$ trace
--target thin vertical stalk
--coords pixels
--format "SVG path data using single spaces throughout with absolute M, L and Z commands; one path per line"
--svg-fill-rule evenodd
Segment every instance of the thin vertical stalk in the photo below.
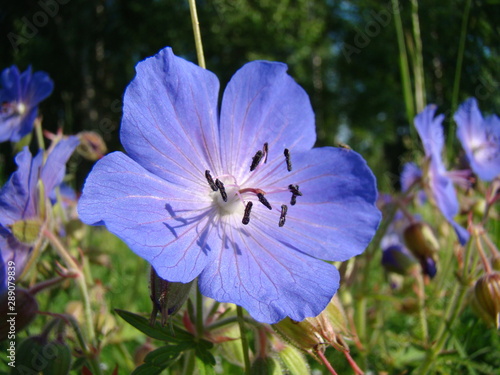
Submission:
M 394 17 L 394 21 L 396 32 L 399 51 L 399 60 L 402 83 L 403 93 L 407 115 L 408 123 L 411 124 L 415 115 L 414 101 L 411 84 L 411 80 L 405 44 L 404 39 L 404 35 L 399 6 L 399 0 L 392 0 L 393 11 Z M 414 128 L 410 126 L 410 130 Z
M 195 0 L 189 0 L 189 4 L 194 35 L 198 61 L 198 65 L 203 68 L 206 68 L 201 36 L 199 25 Z
M 242 307 L 238 306 L 237 305 L 237 310 L 238 322 L 240 331 L 240 335 L 243 352 L 245 369 L 245 374 L 248 375 L 250 374 L 250 367 L 251 369 L 249 354 L 249 346 L 248 341 L 246 335 L 245 324 Z
M 467 28 L 471 5 L 471 0 L 466 0 L 462 21 L 460 38 L 459 42 L 455 73 L 453 89 L 452 96 L 452 103 L 451 107 L 454 112 L 457 107 L 462 68 L 465 46 L 466 37 L 467 33 Z
M 454 113 L 456 111 L 458 104 L 458 100 L 463 60 L 467 33 L 467 29 L 470 12 L 471 4 L 471 0 L 466 0 L 462 21 L 460 38 L 459 42 L 455 73 L 452 95 L 451 102 L 451 109 Z M 455 139 L 454 135 L 456 127 L 451 123 L 448 129 L 447 144 L 447 150 L 452 150 L 453 140 Z
M 414 68 L 415 90 L 415 94 L 416 112 L 418 113 L 422 111 L 426 105 L 425 84 L 423 64 L 423 52 L 421 36 L 419 23 L 418 8 L 418 0 L 411 0 L 412 8 L 412 15 L 413 37 L 415 45 L 415 52 L 413 62 Z

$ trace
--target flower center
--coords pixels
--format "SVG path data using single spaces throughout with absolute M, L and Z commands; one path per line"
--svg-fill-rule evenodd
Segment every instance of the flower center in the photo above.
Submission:
M 212 199 L 213 204 L 216 208 L 221 216 L 236 214 L 242 217 L 242 224 L 247 225 L 250 221 L 252 207 L 258 202 L 270 210 L 274 209 L 266 197 L 266 191 L 257 187 L 247 187 L 241 188 L 238 184 L 235 177 L 231 175 L 225 175 L 217 176 L 215 180 L 212 176 L 210 170 L 205 170 L 205 176 L 212 191 L 209 193 Z M 258 150 L 252 159 L 250 167 L 250 172 L 255 174 L 258 170 L 260 165 L 267 163 L 268 153 L 268 143 L 265 143 L 262 150 Z M 291 184 L 286 187 L 282 187 L 272 188 L 273 192 L 280 191 L 289 191 L 291 194 L 290 205 L 295 205 L 297 196 L 302 196 L 298 185 Z M 285 224 L 288 207 L 286 204 L 282 204 L 280 209 L 273 207 L 280 212 L 280 216 L 278 224 L 280 228 Z M 289 172 L 292 170 L 291 156 L 289 150 L 285 148 L 284 152 L 286 167 Z

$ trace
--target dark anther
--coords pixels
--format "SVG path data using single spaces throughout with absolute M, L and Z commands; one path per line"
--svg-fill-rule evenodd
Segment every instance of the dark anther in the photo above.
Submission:
M 292 169 L 292 166 L 291 161 L 290 154 L 289 150 L 285 148 L 284 150 L 284 154 L 286 159 L 287 169 L 289 173 Z
M 290 184 L 288 187 L 290 191 L 294 195 L 298 196 L 302 196 L 302 194 L 299 190 L 299 186 L 297 185 Z
M 250 171 L 254 171 L 260 162 L 263 156 L 263 153 L 260 149 L 259 152 L 258 150 L 252 160 L 251 166 L 250 167 Z
M 246 225 L 249 223 L 250 219 L 250 215 L 253 204 L 250 200 L 246 205 L 245 208 L 244 215 L 242 221 L 243 224 Z
M 257 196 L 260 202 L 264 205 L 270 210 L 272 210 L 272 206 L 270 204 L 267 200 L 262 193 L 258 193 Z
M 217 191 L 218 189 L 218 188 L 213 179 L 211 175 L 209 170 L 206 170 L 205 172 L 205 176 L 210 186 L 213 191 Z
M 292 195 L 290 203 L 292 206 L 296 204 L 296 197 L 298 196 L 302 196 L 302 194 L 299 190 L 299 186 L 297 185 L 290 184 L 288 187 Z
M 263 152 L 265 156 L 264 163 L 267 163 L 268 153 L 268 143 L 266 143 L 268 142 L 264 143 L 263 148 Z
M 283 227 L 285 223 L 286 219 L 286 216 L 288 207 L 286 205 L 282 205 L 281 208 L 281 213 L 279 221 L 279 227 Z
M 225 203 L 226 201 L 227 203 L 227 194 L 225 190 L 225 188 L 222 182 L 218 179 L 216 179 L 215 182 L 216 187 L 220 190 L 221 196 Z

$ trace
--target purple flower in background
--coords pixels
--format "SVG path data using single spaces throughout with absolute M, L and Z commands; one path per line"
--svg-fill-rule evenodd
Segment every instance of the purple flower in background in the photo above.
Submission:
M 400 180 L 401 180 L 401 191 L 405 192 L 419 181 L 422 179 L 422 172 L 420 168 L 416 164 L 412 162 L 404 163 L 403 169 Z
M 442 126 L 444 115 L 434 117 L 437 107 L 434 105 L 428 105 L 424 110 L 415 117 L 415 126 L 418 132 L 424 147 L 425 154 L 428 161 L 427 176 L 429 186 L 437 206 L 448 221 L 454 228 L 460 242 L 463 246 L 467 241 L 469 237 L 468 231 L 454 221 L 454 217 L 459 213 L 459 205 L 452 179 L 444 166 L 441 156 L 444 144 L 444 138 Z
M 16 265 L 16 272 L 20 274 L 29 256 L 33 243 L 22 243 L 12 232 L 12 226 L 17 222 L 35 220 L 44 221 L 39 211 L 40 199 L 50 202 L 55 194 L 54 189 L 60 185 L 65 174 L 65 165 L 79 142 L 78 138 L 73 136 L 58 142 L 54 147 L 49 150 L 45 163 L 43 163 L 44 152 L 40 152 L 33 158 L 27 146 L 16 156 L 15 160 L 18 167 L 17 171 L 12 174 L 10 178 L 0 191 L 0 251 L 4 264 L 10 261 L 14 261 Z M 40 190 L 36 187 L 40 179 L 43 183 L 45 195 L 40 197 Z
M 220 113 L 217 108 L 219 84 L 214 74 L 174 55 L 170 48 L 165 48 L 156 55 L 138 64 L 136 77 L 125 91 L 121 141 L 128 155 L 118 152 L 107 155 L 97 163 L 87 179 L 78 208 L 81 221 L 94 225 L 106 225 L 109 230 L 124 240 L 134 252 L 151 263 L 160 277 L 169 281 L 186 283 L 198 277 L 201 293 L 218 301 L 234 303 L 246 308 L 257 321 L 274 323 L 289 315 L 294 321 L 317 315 L 324 309 L 339 286 L 339 274 L 334 266 L 319 259 L 342 261 L 361 253 L 374 235 L 381 215 L 374 205 L 377 193 L 374 176 L 360 155 L 353 151 L 334 148 L 312 148 L 316 139 L 313 113 L 307 95 L 286 72 L 286 64 L 259 61 L 247 64 L 235 74 L 224 92 Z
M 495 114 L 484 119 L 482 116 L 475 98 L 469 98 L 461 105 L 455 114 L 454 118 L 457 124 L 457 135 L 460 140 L 465 151 L 471 167 L 476 174 L 483 180 L 487 181 L 491 181 L 500 174 L 500 120 Z
M 38 110 L 38 104 L 50 95 L 53 89 L 53 82 L 45 72 L 35 72 L 33 75 L 30 67 L 21 74 L 16 65 L 6 69 L 1 73 L 0 80 L 0 142 L 10 141 L 17 142 L 31 132 Z

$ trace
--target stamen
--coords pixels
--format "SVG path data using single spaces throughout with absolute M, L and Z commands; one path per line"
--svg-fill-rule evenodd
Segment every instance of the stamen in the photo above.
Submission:
M 250 215 L 253 204 L 254 203 L 250 201 L 246 204 L 244 214 L 242 221 L 243 224 L 246 225 L 249 223 L 250 219 Z
M 285 223 L 286 219 L 286 216 L 288 207 L 286 205 L 282 205 L 281 208 L 281 213 L 279 221 L 279 227 L 283 227 Z
M 292 194 L 298 196 L 302 196 L 302 194 L 299 190 L 299 185 L 296 185 L 290 184 L 288 187 Z
M 218 179 L 216 179 L 215 182 L 216 187 L 220 190 L 221 196 L 224 202 L 227 202 L 227 194 L 225 190 L 224 184 Z
M 257 196 L 260 202 L 270 210 L 272 210 L 272 206 L 270 204 L 267 200 L 262 193 L 258 193 Z
M 263 153 L 260 149 L 259 152 L 258 150 L 252 160 L 251 166 L 250 167 L 250 171 L 254 171 L 260 162 L 263 156 Z
M 292 169 L 292 166 L 290 157 L 290 153 L 288 149 L 286 147 L 284 150 L 284 155 L 286 159 L 287 169 L 289 173 Z
M 296 197 L 298 196 L 302 196 L 302 194 L 299 190 L 299 186 L 297 185 L 290 184 L 288 187 L 292 195 L 290 203 L 292 206 L 296 204 Z
M 218 189 L 218 188 L 213 179 L 211 175 L 209 170 L 206 170 L 205 172 L 205 176 L 210 186 L 213 191 L 217 191 Z
M 263 146 L 263 151 L 265 156 L 264 163 L 267 163 L 268 153 L 268 144 L 266 141 Z

